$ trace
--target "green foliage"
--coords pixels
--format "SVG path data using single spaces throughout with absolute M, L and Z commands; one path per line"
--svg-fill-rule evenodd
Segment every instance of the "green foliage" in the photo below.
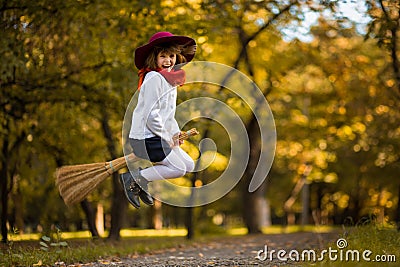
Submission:
M 4 262 L 8 262 L 8 263 L 10 266 L 14 266 L 18 261 L 23 260 L 23 255 L 20 253 L 14 250 L 14 242 L 11 241 L 6 244 L 7 245 L 6 249 L 4 249 L 0 250 L 0 254 L 2 257 L 0 258 L 4 259 Z M 14 228 L 11 234 L 18 234 L 18 230 Z
M 40 246 L 40 249 L 44 251 L 50 251 L 50 249 L 55 249 L 55 252 L 58 253 L 63 253 L 62 248 L 68 247 L 68 243 L 64 241 L 61 240 L 61 231 L 58 229 L 57 228 L 56 236 L 53 241 L 50 237 L 44 235 L 44 236 L 41 237 L 41 241 L 39 242 Z
M 189 34 L 199 42 L 196 60 L 211 60 L 236 66 L 252 77 L 266 95 L 275 118 L 278 138 L 275 160 L 269 178 L 266 197 L 270 199 L 274 217 L 285 218 L 283 205 L 302 172 L 306 163 L 313 167 L 307 179 L 311 184 L 312 210 L 322 210 L 324 223 L 341 223 L 348 214 L 355 217 L 375 212 L 381 214 L 380 219 L 389 221 L 394 219 L 397 196 L 400 150 L 399 103 L 393 95 L 395 81 L 390 70 L 390 57 L 371 40 L 366 41 L 351 27 L 344 27 L 339 21 L 320 18 L 319 24 L 312 28 L 314 39 L 311 43 L 286 42 L 281 29 L 290 25 L 299 25 L 305 16 L 300 1 L 290 1 L 291 9 L 273 23 L 267 24 L 268 20 L 287 7 L 280 1 L 177 1 L 103 1 L 99 2 L 42 0 L 32 5 L 31 1 L 10 1 L 2 4 L 0 52 L 0 169 L 7 179 L 10 192 L 9 210 L 15 210 L 15 225 L 28 231 L 57 225 L 64 230 L 82 227 L 83 213 L 78 207 L 66 208 L 59 196 L 54 184 L 54 170 L 61 165 L 104 161 L 111 157 L 104 134 L 102 122 L 104 109 L 108 112 L 112 138 L 119 149 L 116 153 L 121 154 L 121 130 L 125 109 L 135 91 L 137 78 L 133 60 L 134 48 L 146 42 L 155 31 L 167 30 L 177 34 Z M 249 108 L 237 96 L 210 86 L 201 88 L 195 86 L 181 88 L 178 103 L 194 97 L 205 96 L 216 98 L 230 105 L 246 123 L 250 116 Z M 210 138 L 216 141 L 221 158 L 229 157 L 230 141 L 222 126 L 199 120 L 190 123 L 202 131 L 210 129 Z M 371 23 L 370 37 L 377 36 L 379 43 L 388 44 L 391 22 L 383 20 L 374 1 L 367 1 L 371 4 L 370 13 L 377 15 Z M 212 208 L 236 216 L 240 216 L 242 202 L 241 188 L 236 188 L 221 201 L 212 204 Z M 109 180 L 90 196 L 90 200 L 104 205 L 106 215 L 110 214 L 112 189 Z M 212 181 L 222 170 L 216 167 L 209 169 L 204 182 Z M 242 42 L 255 35 L 255 39 L 246 44 L 246 57 L 239 58 Z M 176 224 L 184 224 L 179 210 L 174 210 L 167 216 L 176 218 Z M 294 211 L 301 212 L 301 201 L 296 201 Z M 319 11 L 326 7 L 318 5 L 309 8 Z M 180 117 L 192 116 L 193 109 L 188 111 Z M 142 216 L 135 211 L 128 211 L 136 218 Z M 205 221 L 204 228 L 214 226 Z
M 341 223 L 347 214 L 356 218 L 370 213 L 391 214 L 395 212 L 393 204 L 397 201 L 396 194 L 399 185 L 396 176 L 399 155 L 390 149 L 399 146 L 399 134 L 390 134 L 398 128 L 399 114 L 399 103 L 393 100 L 387 89 L 386 80 L 380 77 L 388 66 L 382 63 L 387 60 L 386 54 L 380 52 L 372 41 L 366 42 L 354 32 L 351 38 L 339 34 L 327 39 L 325 32 L 337 29 L 328 22 L 321 23 L 311 44 L 293 43 L 289 46 L 284 46 L 287 58 L 295 59 L 291 69 L 284 68 L 284 74 L 273 78 L 272 83 L 274 88 L 269 97 L 277 126 L 278 136 L 277 149 L 274 165 L 270 176 L 271 184 L 269 194 L 278 215 L 284 212 L 278 203 L 286 200 L 292 187 L 286 188 L 285 184 L 297 182 L 303 171 L 303 163 L 312 164 L 312 170 L 306 179 L 311 185 L 312 209 L 320 209 L 332 214 L 324 222 Z M 294 208 L 298 213 L 302 209 L 300 200 Z M 276 188 L 282 188 L 288 190 L 276 192 Z M 380 203 L 377 198 L 371 195 L 382 196 Z M 299 64 L 300 58 L 306 64 Z M 391 192 L 388 199 L 387 191 Z M 379 157 L 383 159 L 380 165 Z

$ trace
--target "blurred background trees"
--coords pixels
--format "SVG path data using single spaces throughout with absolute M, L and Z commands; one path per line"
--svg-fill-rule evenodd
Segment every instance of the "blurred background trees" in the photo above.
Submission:
M 7 232 L 15 228 L 20 232 L 49 231 L 53 227 L 68 230 L 90 229 L 94 237 L 106 229 L 110 238 L 118 239 L 121 227 L 185 227 L 186 209 L 165 205 L 135 210 L 127 205 L 116 177 L 107 181 L 80 206 L 65 207 L 54 184 L 54 169 L 62 165 L 105 161 L 122 155 L 121 130 L 125 110 L 136 89 L 137 76 L 133 61 L 134 49 L 147 41 L 154 32 L 166 30 L 178 35 L 190 35 L 198 41 L 198 52 L 195 59 L 213 61 L 237 68 L 255 81 L 266 97 L 274 114 L 277 132 L 277 143 L 274 163 L 266 181 L 254 194 L 246 192 L 253 172 L 252 162 L 258 160 L 259 146 L 256 139 L 251 144 L 251 161 L 241 181 L 230 193 L 214 203 L 193 210 L 198 231 L 210 231 L 224 227 L 245 226 L 249 232 L 258 232 L 268 224 L 342 224 L 350 219 L 355 223 L 365 216 L 374 216 L 381 224 L 399 221 L 400 166 L 399 162 L 400 140 L 400 80 L 397 49 L 399 1 L 349 1 L 345 9 L 341 1 L 150 1 L 19 1 L 0 1 L 1 27 L 0 50 L 0 123 L 1 226 L 3 241 L 7 240 Z M 210 88 L 201 93 L 234 104 L 235 111 L 247 113 L 236 97 L 217 94 Z M 216 124 L 208 126 L 209 138 L 224 139 L 224 130 Z M 197 90 L 183 90 L 179 102 L 200 95 Z M 245 123 L 250 134 L 256 132 L 257 124 L 250 117 Z M 204 171 L 209 176 L 217 176 L 220 169 L 211 167 Z M 218 152 L 229 160 L 229 149 L 221 147 Z M 357 10 L 348 18 L 348 9 Z M 190 176 L 181 179 L 190 180 Z

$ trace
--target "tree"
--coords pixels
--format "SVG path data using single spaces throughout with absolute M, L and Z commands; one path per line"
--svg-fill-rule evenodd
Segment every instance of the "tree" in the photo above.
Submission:
M 235 40 L 237 52 L 233 61 L 230 62 L 234 68 L 243 69 L 250 77 L 254 79 L 254 62 L 249 54 L 251 50 L 248 44 L 254 44 L 259 36 L 268 30 L 274 30 L 274 24 L 281 20 L 285 20 L 284 16 L 288 15 L 290 10 L 294 10 L 298 4 L 297 1 L 291 1 L 287 4 L 283 4 L 278 1 L 265 1 L 255 2 L 241 1 L 236 3 L 226 2 L 227 3 L 211 2 L 203 5 L 205 10 L 213 10 L 206 6 L 211 5 L 221 10 L 223 18 L 230 24 L 224 24 L 224 28 L 219 31 L 226 32 L 230 36 L 234 33 L 239 37 Z M 263 201 L 265 194 L 265 183 L 256 192 L 248 193 L 248 186 L 254 174 L 260 154 L 260 143 L 259 126 L 255 117 L 251 117 L 246 123 L 246 127 L 250 141 L 251 139 L 250 148 L 251 152 L 248 167 L 244 175 L 244 181 L 242 182 L 243 212 L 243 217 L 249 233 L 256 233 L 261 231 L 260 219 L 262 210 L 259 205 Z M 269 93 L 271 88 L 262 88 L 265 96 Z M 221 40 L 224 44 L 222 49 L 226 49 L 228 40 Z
M 155 31 L 167 30 L 174 33 L 192 35 L 198 42 L 197 60 L 209 60 L 224 63 L 239 69 L 256 82 L 269 102 L 276 119 L 278 138 L 275 161 L 267 182 L 251 195 L 247 189 L 259 157 L 259 127 L 248 108 L 235 96 L 222 89 L 182 90 L 178 102 L 201 95 L 217 98 L 222 101 L 236 104 L 234 109 L 244 121 L 251 140 L 251 159 L 242 181 L 223 201 L 196 209 L 203 219 L 207 209 L 219 209 L 236 216 L 241 214 L 250 233 L 261 230 L 259 204 L 268 199 L 275 213 L 274 218 L 284 218 L 283 204 L 296 183 L 308 184 L 310 194 L 301 201 L 294 201 L 291 212 L 296 215 L 321 212 L 321 220 L 339 223 L 348 215 L 355 219 L 377 209 L 391 216 L 399 185 L 395 177 L 398 172 L 398 101 L 398 94 L 395 64 L 385 64 L 398 61 L 394 35 L 398 29 L 395 5 L 388 1 L 368 1 L 372 20 L 368 37 L 378 38 L 387 50 L 377 48 L 371 39 L 363 43 L 353 24 L 345 24 L 345 19 L 321 19 L 312 30 L 315 39 L 308 44 L 297 40 L 288 41 L 284 29 L 299 27 L 305 15 L 304 10 L 318 12 L 326 8 L 334 9 L 333 1 L 327 6 L 309 1 L 170 1 L 134 2 L 119 0 L 98 2 L 10 1 L 0 3 L 2 19 L 0 95 L 1 149 L 0 166 L 2 198 L 2 239 L 7 240 L 6 219 L 15 209 L 19 210 L 9 221 L 13 225 L 23 225 L 23 219 L 33 225 L 42 224 L 46 229 L 56 224 L 67 230 L 72 223 L 81 228 L 83 215 L 80 207 L 67 209 L 57 195 L 52 176 L 56 167 L 62 165 L 105 161 L 121 155 L 121 127 L 126 107 L 136 87 L 136 77 L 133 61 L 134 48 L 146 42 Z M 83 203 L 89 214 L 91 204 L 104 204 L 105 212 L 112 215 L 110 238 L 118 239 L 127 205 L 116 177 L 107 181 Z M 201 124 L 203 133 L 207 131 L 210 137 L 221 142 L 219 149 L 222 157 L 229 157 L 229 144 L 221 126 Z M 207 184 L 222 171 L 210 168 L 196 178 Z M 165 207 L 175 224 L 181 223 L 181 210 Z M 41 207 L 35 214 L 25 207 Z M 304 172 L 304 166 L 313 167 L 309 173 Z M 56 199 L 50 206 L 45 199 Z
M 9 179 L 2 180 L 2 233 L 5 240 L 7 235 L 6 223 L 9 192 L 13 184 L 10 180 L 16 170 L 13 165 L 26 167 L 17 156 L 15 145 L 21 145 L 20 140 L 32 139 L 34 144 L 41 148 L 39 154 L 54 153 L 55 157 L 46 159 L 50 161 L 55 160 L 55 166 L 51 164 L 52 168 L 62 165 L 101 161 L 115 157 L 123 151 L 116 145 L 121 142 L 120 132 L 125 109 L 135 88 L 135 81 L 133 65 L 133 49 L 141 44 L 145 43 L 155 28 L 159 28 L 167 19 L 168 7 L 162 9 L 160 1 L 131 3 L 127 1 L 106 1 L 101 3 L 81 2 L 44 1 L 34 4 L 28 1 L 3 1 L 1 7 L 3 36 L 2 41 L 1 88 L 2 98 L 1 102 L 2 141 L 1 174 Z M 118 239 L 122 221 L 121 216 L 126 205 L 116 175 L 112 181 L 114 193 L 112 229 L 109 238 Z M 58 123 L 52 123 L 54 129 L 67 129 L 63 131 L 46 131 L 44 122 L 53 116 L 52 110 L 57 110 L 77 117 L 57 117 Z M 45 117 L 39 120 L 37 115 L 44 110 Z M 98 130 L 94 135 L 89 134 L 89 129 Z M 85 211 L 92 210 L 85 201 Z M 18 183 L 28 178 L 20 176 Z M 171 29 L 176 28 L 175 23 L 170 23 Z M 81 140 L 72 140 L 80 134 Z M 11 158 L 16 158 L 12 165 Z M 100 189 L 107 191 L 107 186 Z M 35 126 L 34 132 L 30 126 Z M 83 146 L 86 154 L 82 153 Z
M 390 55 L 391 63 L 391 69 L 392 71 L 385 75 L 382 73 L 382 79 L 389 95 L 395 97 L 397 100 L 397 104 L 393 106 L 399 107 L 400 93 L 400 72 L 399 57 L 398 53 L 399 49 L 398 39 L 400 28 L 399 20 L 400 2 L 398 1 L 387 1 L 381 0 L 377 1 L 373 0 L 367 0 L 368 10 L 368 14 L 371 18 L 366 36 L 366 38 L 372 38 L 377 40 L 379 46 L 385 48 Z M 397 214 L 396 219 L 399 231 L 400 229 L 400 201 L 397 202 Z M 389 164 L 399 165 L 399 154 L 393 156 L 398 160 L 390 161 Z M 398 197 L 400 197 L 400 184 L 398 184 Z M 400 144 L 397 142 L 396 147 Z M 385 154 L 388 152 L 381 152 Z M 391 147 L 393 144 L 389 144 Z
M 364 42 L 361 35 L 355 31 L 355 27 L 342 27 L 338 21 L 320 18 L 319 24 L 312 29 L 314 40 L 310 43 L 293 42 L 291 45 L 283 46 L 287 57 L 298 60 L 298 66 L 274 83 L 279 87 L 269 96 L 276 116 L 277 128 L 281 134 L 278 140 L 275 162 L 271 175 L 271 185 L 269 193 L 273 194 L 274 188 L 282 188 L 302 173 L 302 164 L 307 161 L 313 167 L 307 179 L 311 186 L 311 208 L 318 214 L 322 215 L 316 219 L 323 221 L 334 220 L 335 223 L 343 223 L 347 216 L 352 217 L 356 223 L 363 215 L 374 214 L 383 222 L 383 214 L 392 214 L 394 198 L 393 193 L 396 183 L 396 165 L 391 163 L 397 158 L 390 151 L 398 144 L 395 123 L 398 113 L 392 108 L 394 103 L 384 92 L 380 77 L 387 67 L 386 58 L 371 40 Z M 276 208 L 276 203 L 285 199 L 283 192 L 275 193 L 273 203 Z M 293 207 L 295 212 L 299 212 L 303 209 L 297 201 Z M 306 113 L 303 107 L 306 103 L 310 104 Z M 276 212 L 282 215 L 283 209 Z
M 69 149 L 62 149 L 70 146 L 80 148 L 75 145 L 65 143 L 65 139 L 58 139 L 59 143 L 53 143 L 51 137 L 44 138 L 50 131 L 44 129 L 43 120 L 38 119 L 42 107 L 46 107 L 51 110 L 58 103 L 76 110 L 90 110 L 83 108 L 92 105 L 103 105 L 111 99 L 105 91 L 104 80 L 95 79 L 100 71 L 113 64 L 121 69 L 125 68 L 119 61 L 120 54 L 115 54 L 115 51 L 121 51 L 124 47 L 106 52 L 113 57 L 108 58 L 104 48 L 109 48 L 102 40 L 101 32 L 96 28 L 100 24 L 106 25 L 111 20 L 96 21 L 94 13 L 81 12 L 91 5 L 87 3 L 42 2 L 36 5 L 29 2 L 6 2 L 1 5 L 3 38 L 2 39 L 2 56 L 1 83 L 2 101 L 1 105 L 2 135 L 2 153 L 1 173 L 4 177 L 2 188 L 2 230 L 3 240 L 7 239 L 7 230 L 5 226 L 7 218 L 7 197 L 13 182 L 8 182 L 13 175 L 10 173 L 14 165 L 20 166 L 22 158 L 18 156 L 16 146 L 27 137 L 35 141 L 40 140 L 48 146 L 41 146 L 41 153 L 48 151 L 55 152 L 57 164 L 65 164 L 72 163 L 66 154 Z M 66 121 L 61 121 L 53 127 L 64 129 L 69 126 L 70 118 Z M 125 91 L 129 91 L 129 80 L 121 79 L 119 86 L 123 85 Z M 97 6 L 97 10 L 104 9 L 109 11 L 116 10 L 106 4 Z M 118 35 L 126 34 L 126 29 L 120 27 L 120 31 L 110 31 Z M 109 24 L 112 30 L 122 25 Z M 65 132 L 51 131 L 55 135 L 61 135 Z M 121 61 L 130 62 L 129 60 L 121 57 Z M 76 160 L 80 159 L 74 155 L 69 155 Z M 119 79 L 114 72 L 111 77 Z M 95 159 L 105 160 L 103 156 Z M 74 115 L 81 116 L 80 111 Z M 42 130 L 37 132 L 34 128 Z M 126 20 L 126 16 L 120 20 Z M 83 123 L 83 127 L 88 126 Z

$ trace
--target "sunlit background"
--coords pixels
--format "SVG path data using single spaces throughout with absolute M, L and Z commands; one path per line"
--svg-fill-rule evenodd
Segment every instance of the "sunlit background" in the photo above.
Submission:
M 120 237 L 122 229 L 177 229 L 188 235 L 244 229 L 243 233 L 254 233 L 278 226 L 327 226 L 354 225 L 367 218 L 387 227 L 394 227 L 399 220 L 400 82 L 398 54 L 399 8 L 398 1 L 218 1 L 130 1 L 120 0 L 90 1 L 10 1 L 3 2 L 1 10 L 0 67 L 0 126 L 1 226 L 3 241 L 12 236 L 53 232 L 58 230 L 63 232 L 84 231 L 92 236 Z M 137 78 L 133 55 L 134 49 L 147 42 L 153 33 L 166 30 L 178 35 L 189 35 L 197 41 L 198 47 L 195 60 L 212 61 L 238 69 L 255 82 L 268 102 L 274 117 L 277 137 L 275 158 L 267 179 L 256 192 L 249 193 L 248 188 L 261 152 L 259 128 L 248 106 L 234 93 L 216 86 L 184 86 L 179 88 L 178 104 L 195 97 L 210 97 L 226 103 L 241 117 L 250 141 L 249 163 L 239 183 L 224 197 L 210 204 L 190 209 L 176 207 L 158 202 L 152 207 L 144 206 L 137 210 L 127 204 L 116 175 L 106 180 L 78 205 L 66 206 L 55 187 L 55 171 L 59 166 L 108 161 L 123 155 L 121 130 L 125 111 L 136 90 Z M 200 118 L 189 122 L 185 127 L 197 127 L 202 135 L 185 142 L 184 149 L 195 158 L 199 155 L 199 141 L 204 138 L 213 139 L 218 152 L 205 169 L 195 175 L 191 174 L 170 182 L 196 187 L 206 184 L 220 175 L 230 160 L 230 147 L 224 127 Z M 193 116 L 188 109 L 179 113 L 180 117 Z

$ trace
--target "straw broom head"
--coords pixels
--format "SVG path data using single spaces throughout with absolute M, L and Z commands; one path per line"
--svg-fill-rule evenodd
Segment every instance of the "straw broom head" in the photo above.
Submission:
M 72 205 L 80 202 L 84 200 L 90 192 L 91 192 L 108 177 L 113 173 L 127 166 L 127 161 L 133 161 L 137 160 L 134 154 L 130 154 L 125 157 L 121 157 L 108 162 L 75 165 L 63 166 L 56 170 L 56 185 L 58 188 L 61 196 L 67 205 Z M 199 134 L 200 133 L 194 128 L 186 132 L 182 132 L 178 139 L 185 140 L 192 136 Z
M 92 191 L 102 182 L 114 172 L 126 166 L 126 162 L 125 157 L 122 157 L 109 162 L 74 165 L 60 167 L 56 172 L 56 184 L 62 197 L 67 205 L 72 205 L 83 201 L 91 191 Z

